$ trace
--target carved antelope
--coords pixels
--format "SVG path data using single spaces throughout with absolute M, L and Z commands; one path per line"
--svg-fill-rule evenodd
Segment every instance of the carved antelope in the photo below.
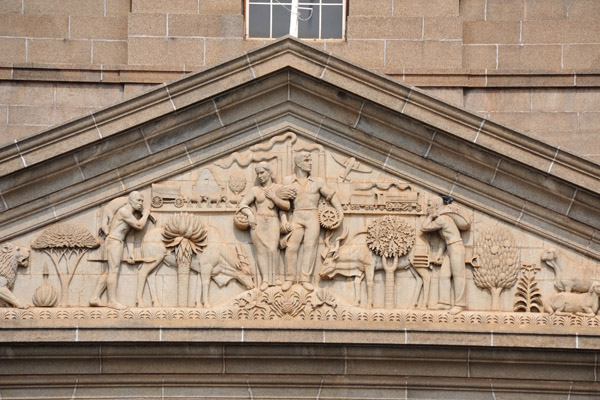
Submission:
M 244 262 L 245 258 L 238 247 L 234 250 L 227 244 L 215 228 L 208 226 L 207 244 L 202 252 L 192 258 L 191 269 L 198 273 L 202 284 L 198 289 L 201 293 L 201 304 L 208 308 L 210 305 L 208 297 L 211 278 L 221 287 L 233 279 L 237 280 L 247 289 L 254 289 L 253 274 L 248 262 Z M 163 262 L 168 266 L 176 267 L 176 259 L 172 251 L 164 246 L 162 234 L 162 228 L 156 228 L 147 232 L 142 241 L 141 246 L 142 256 L 147 259 L 155 259 L 151 262 L 144 262 L 138 271 L 136 303 L 139 307 L 143 307 L 143 292 L 148 275 Z
M 346 229 L 343 234 L 335 240 L 335 244 L 330 243 L 333 232 L 328 233 L 325 239 L 327 248 L 320 254 L 324 260 L 320 276 L 331 280 L 334 276 L 339 275 L 354 278 L 354 304 L 358 304 L 361 293 L 361 283 L 366 276 L 367 301 L 366 308 L 373 308 L 373 291 L 374 273 L 376 269 L 382 269 L 381 264 L 376 263 L 376 257 L 369 248 L 366 241 L 366 232 L 362 231 L 357 233 L 346 241 L 348 233 Z M 397 269 L 409 269 L 417 281 L 409 308 L 416 306 L 422 290 L 424 290 L 425 307 L 429 294 L 429 268 L 425 271 L 420 268 L 416 269 L 412 265 L 413 252 L 400 258 Z M 427 282 L 424 289 L 424 278 Z M 344 244 L 340 246 L 340 243 L 345 240 Z

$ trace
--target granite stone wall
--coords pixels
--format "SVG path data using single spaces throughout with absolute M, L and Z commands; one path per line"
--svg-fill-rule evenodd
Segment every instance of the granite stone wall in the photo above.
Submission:
M 418 86 L 444 99 L 596 162 L 600 162 L 600 70 L 596 65 L 600 57 L 600 1 L 590 0 L 349 0 L 345 40 L 339 41 L 317 41 L 314 45 L 412 85 Z M 244 35 L 244 2 L 240 0 L 5 0 L 0 5 L 0 146 L 102 107 L 125 99 L 149 87 L 219 62 L 264 44 L 264 40 L 245 40 Z

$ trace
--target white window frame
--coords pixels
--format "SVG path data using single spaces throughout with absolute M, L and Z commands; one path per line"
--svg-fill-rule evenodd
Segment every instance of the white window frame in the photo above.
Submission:
M 291 9 L 292 17 L 294 14 L 293 10 L 308 6 L 319 7 L 319 19 L 322 18 L 322 7 L 333 6 L 337 7 L 342 6 L 342 37 L 338 38 L 321 38 L 322 21 L 319 20 L 319 38 L 299 38 L 303 40 L 324 41 L 341 41 L 345 40 L 346 30 L 347 4 L 348 0 L 342 0 L 341 4 L 339 3 L 324 3 L 323 0 L 319 0 L 315 3 L 308 3 L 302 0 L 291 0 L 291 3 L 281 3 L 277 0 L 268 0 L 268 2 L 256 3 L 252 4 L 270 5 L 270 18 L 269 37 L 250 37 L 250 0 L 245 0 L 245 38 L 248 40 L 274 40 L 278 38 L 273 36 L 273 24 L 272 20 L 273 16 L 273 6 L 281 5 L 287 7 L 288 5 Z M 293 26 L 294 20 L 290 16 L 290 35 L 298 38 L 298 19 L 295 20 L 295 26 Z

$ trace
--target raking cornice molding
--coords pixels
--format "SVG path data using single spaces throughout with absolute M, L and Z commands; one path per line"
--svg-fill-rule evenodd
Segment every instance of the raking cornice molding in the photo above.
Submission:
M 188 169 L 269 137 L 290 130 L 321 144 L 333 146 L 411 182 L 424 183 L 441 193 L 451 193 L 463 203 L 588 255 L 600 258 L 600 166 L 541 142 L 400 83 L 288 37 L 213 67 L 191 74 L 120 103 L 50 129 L 0 149 L 1 242 L 97 205 L 109 199 Z

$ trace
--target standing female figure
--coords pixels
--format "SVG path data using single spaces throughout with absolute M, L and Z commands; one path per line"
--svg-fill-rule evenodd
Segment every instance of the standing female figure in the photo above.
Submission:
M 284 200 L 278 197 L 276 193 L 281 186 L 273 182 L 272 170 L 270 164 L 264 161 L 254 166 L 260 186 L 254 186 L 240 203 L 238 211 L 247 217 L 251 236 L 255 251 L 258 270 L 257 281 L 260 290 L 265 290 L 270 286 L 275 286 L 276 272 L 279 260 L 279 253 L 278 249 L 280 234 L 279 210 L 287 210 L 291 207 L 289 200 Z M 255 204 L 256 212 L 249 207 Z

